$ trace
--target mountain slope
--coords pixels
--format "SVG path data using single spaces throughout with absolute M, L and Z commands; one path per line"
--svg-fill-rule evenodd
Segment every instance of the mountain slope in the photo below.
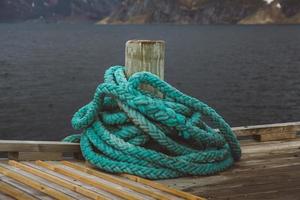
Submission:
M 261 6 L 265 3 L 261 0 L 189 0 L 125 0 L 118 9 L 114 10 L 110 16 L 99 22 L 100 24 L 113 23 L 176 23 L 185 24 L 189 23 L 196 24 L 232 24 L 236 23 L 241 19 L 255 12 Z
M 265 24 L 280 23 L 284 23 L 287 19 L 287 18 L 284 14 L 281 8 L 281 3 L 280 5 L 279 1 L 273 1 L 259 9 L 258 11 L 251 15 L 243 19 L 238 23 L 243 24 Z
M 300 24 L 300 11 L 299 13 L 285 20 L 283 23 L 290 24 Z
M 54 21 L 70 19 L 75 20 L 98 20 L 110 14 L 123 0 L 0 0 L 0 22 L 3 21 L 13 22 L 14 21 L 21 21 L 33 19 L 42 19 L 46 21 Z
M 107 17 L 98 22 L 99 24 L 118 23 L 133 23 L 137 24 L 152 23 L 166 23 L 189 24 L 234 24 L 238 23 L 243 24 L 257 24 L 280 23 L 299 23 L 299 17 L 296 13 L 300 13 L 300 0 L 124 0 L 122 4 Z
M 100 24 L 125 24 L 132 23 L 136 24 L 155 23 L 197 24 L 251 24 L 282 23 L 299 23 L 300 4 L 300 0 L 0 0 L 0 22 L 31 21 L 37 21 L 52 22 L 63 21 L 74 22 L 83 21 L 91 23 L 97 22 Z

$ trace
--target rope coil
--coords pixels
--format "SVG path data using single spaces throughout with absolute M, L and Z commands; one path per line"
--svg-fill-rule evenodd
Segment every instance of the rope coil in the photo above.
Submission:
M 105 71 L 104 82 L 97 87 L 92 101 L 77 111 L 72 118 L 72 127 L 77 130 L 83 130 L 82 134 L 70 135 L 63 140 L 69 142 L 80 142 L 82 154 L 89 163 L 103 170 L 114 173 L 128 173 L 151 179 L 159 179 L 172 178 L 189 175 L 209 175 L 217 173 L 228 168 L 242 156 L 239 142 L 230 127 L 216 111 L 197 99 L 184 94 L 167 83 L 161 80 L 155 75 L 148 72 L 137 72 L 128 79 L 125 75 L 125 67 L 119 66 L 114 66 Z M 141 84 L 151 86 L 161 93 L 163 97 L 142 89 Z M 203 116 L 207 117 L 219 131 L 212 128 L 203 121 Z

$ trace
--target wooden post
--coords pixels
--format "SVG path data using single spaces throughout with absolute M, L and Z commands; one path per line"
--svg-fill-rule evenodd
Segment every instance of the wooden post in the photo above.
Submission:
M 147 71 L 157 75 L 163 80 L 164 78 L 164 74 L 165 52 L 165 42 L 161 40 L 130 40 L 126 42 L 125 57 L 126 74 L 128 78 L 133 74 L 140 71 Z

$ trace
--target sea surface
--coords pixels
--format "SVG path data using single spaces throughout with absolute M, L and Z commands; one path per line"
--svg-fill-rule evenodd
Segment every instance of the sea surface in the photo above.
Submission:
M 97 85 L 103 81 L 103 73 L 110 65 L 124 64 L 124 49 L 126 41 L 132 39 L 161 39 L 166 41 L 166 57 L 165 80 L 185 93 L 200 99 L 216 109 L 230 125 L 235 126 L 296 121 L 300 121 L 300 26 L 217 26 L 175 25 L 109 25 L 105 26 L 86 24 L 40 24 L 22 23 L 20 24 L 0 24 L 0 139 L 59 140 L 65 136 L 75 132 L 72 128 L 70 122 L 73 113 L 79 108 L 90 101 Z

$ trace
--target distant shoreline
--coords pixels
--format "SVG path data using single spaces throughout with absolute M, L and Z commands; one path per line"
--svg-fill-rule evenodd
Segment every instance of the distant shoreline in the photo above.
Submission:
M 256 23 L 242 24 L 238 23 L 232 24 L 224 24 L 220 23 L 208 24 L 190 23 L 186 24 L 182 23 L 109 23 L 105 24 L 97 23 L 99 21 L 71 21 L 67 20 L 51 21 L 47 21 L 27 20 L 19 20 L 15 21 L 0 21 L 0 25 L 3 24 L 67 24 L 65 25 L 80 24 L 92 25 L 101 26 L 112 26 L 125 25 L 123 26 L 130 25 L 166 25 L 187 26 L 267 26 L 278 25 L 283 26 L 300 25 L 300 23 L 266 23 L 264 24 L 260 23 Z

